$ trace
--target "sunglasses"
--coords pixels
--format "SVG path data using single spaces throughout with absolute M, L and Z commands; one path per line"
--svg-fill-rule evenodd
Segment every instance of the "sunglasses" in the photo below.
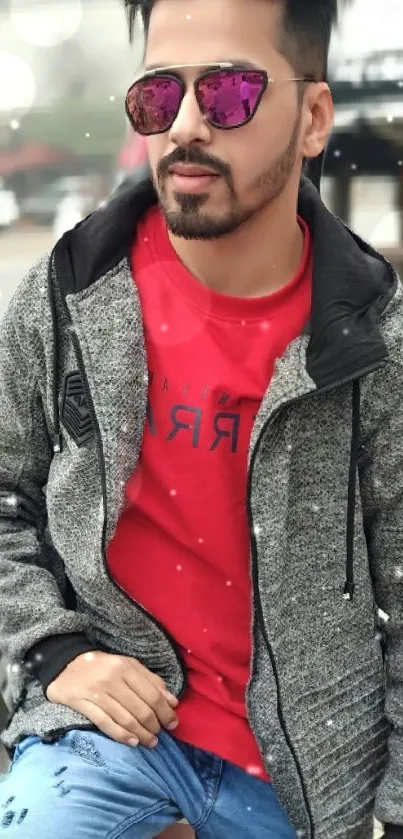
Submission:
M 264 94 L 268 87 L 275 82 L 316 82 L 315 78 L 310 76 L 279 80 L 271 78 L 265 70 L 246 69 L 228 62 L 213 65 L 199 75 L 194 82 L 194 91 L 197 102 L 204 119 L 215 128 L 229 130 L 246 125 L 255 115 Z M 166 132 L 171 128 L 178 115 L 187 87 L 183 77 L 174 71 L 196 67 L 201 65 L 178 65 L 170 67 L 162 67 L 151 70 L 134 82 L 127 94 L 125 105 L 127 115 L 135 131 L 143 136 L 152 135 Z

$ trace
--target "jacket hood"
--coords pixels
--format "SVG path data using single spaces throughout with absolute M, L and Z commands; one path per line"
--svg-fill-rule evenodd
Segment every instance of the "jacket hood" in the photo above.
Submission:
M 307 371 L 318 387 L 325 387 L 342 380 L 357 377 L 385 362 L 387 358 L 387 350 L 379 329 L 379 317 L 396 291 L 398 278 L 391 264 L 378 252 L 354 233 L 326 208 L 316 189 L 304 176 L 301 180 L 298 201 L 298 212 L 310 228 L 313 240 L 313 282 L 311 320 L 307 327 L 310 337 L 307 353 Z M 64 295 L 77 293 L 89 287 L 124 258 L 129 260 L 138 222 L 158 200 L 151 179 L 147 178 L 122 190 L 105 205 L 63 236 L 54 250 L 58 283 Z

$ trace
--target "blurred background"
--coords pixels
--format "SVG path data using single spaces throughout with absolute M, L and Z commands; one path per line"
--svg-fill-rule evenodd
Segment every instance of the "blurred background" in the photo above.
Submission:
M 126 177 L 134 177 L 145 161 L 144 141 L 130 129 L 124 113 L 124 95 L 142 61 L 143 36 L 140 27 L 131 46 L 129 42 L 123 0 L 0 0 L 0 314 L 27 267 L 61 235 L 101 204 Z M 401 0 L 383 0 L 381 14 L 378 0 L 350 0 L 332 44 L 330 75 L 336 107 L 335 127 L 326 158 L 322 194 L 329 207 L 403 269 L 403 51 L 401 33 Z

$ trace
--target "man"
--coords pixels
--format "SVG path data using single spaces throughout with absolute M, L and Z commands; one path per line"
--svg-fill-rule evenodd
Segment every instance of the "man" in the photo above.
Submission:
M 388 839 L 403 836 L 402 453 L 402 302 L 400 285 L 389 263 L 327 211 L 313 186 L 301 176 L 302 162 L 320 156 L 332 128 L 333 106 L 326 78 L 327 51 L 336 9 L 335 0 L 159 0 L 142 4 L 147 39 L 144 74 L 130 88 L 126 108 L 134 126 L 146 133 L 153 181 L 123 193 L 69 234 L 27 275 L 11 304 L 1 328 L 1 639 L 13 666 L 14 711 L 3 738 L 15 759 L 1 792 L 4 836 L 25 839 L 151 838 L 184 815 L 201 839 L 370 838 L 374 813 L 387 825 Z M 202 98 L 210 84 L 227 84 L 231 74 L 240 102 L 221 124 Z M 142 96 L 155 79 L 166 82 L 166 108 L 159 111 Z M 249 121 L 242 106 L 242 75 L 253 92 Z M 389 618 L 382 633 L 378 629 L 378 608 Z M 140 3 L 129 3 L 132 22 Z

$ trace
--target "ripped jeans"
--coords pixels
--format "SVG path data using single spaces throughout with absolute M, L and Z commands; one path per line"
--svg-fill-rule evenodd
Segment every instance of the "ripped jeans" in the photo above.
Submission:
M 0 839 L 153 839 L 170 825 L 185 817 L 193 827 L 199 839 L 294 839 L 296 834 L 278 800 L 272 785 L 213 755 L 176 740 L 165 732 L 161 732 L 159 745 L 153 750 L 142 747 L 132 748 L 115 742 L 98 732 L 72 730 L 54 744 L 44 743 L 37 737 L 28 737 L 18 746 L 9 773 L 0 785 Z

